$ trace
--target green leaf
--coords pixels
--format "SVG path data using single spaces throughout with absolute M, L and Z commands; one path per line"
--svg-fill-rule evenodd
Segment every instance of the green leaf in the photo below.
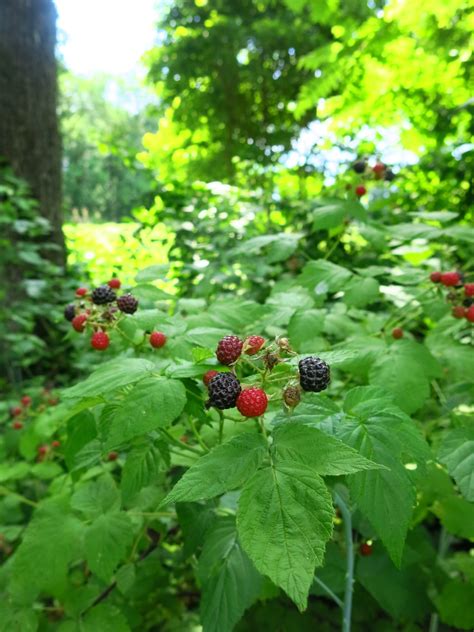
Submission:
M 231 632 L 246 610 L 258 597 L 261 586 L 261 578 L 246 554 L 241 547 L 237 537 L 234 517 L 224 517 L 219 519 L 217 523 L 207 537 L 200 557 L 197 572 L 202 588 L 200 612 L 204 632 Z
M 313 579 L 315 567 L 323 563 L 325 545 L 332 532 L 334 511 L 331 497 L 322 479 L 306 466 L 282 461 L 277 464 L 258 471 L 248 482 L 242 491 L 238 506 L 237 521 L 239 537 L 243 547 L 259 571 L 283 589 L 302 611 L 306 606 L 308 593 Z
M 328 397 L 322 394 L 311 394 L 309 393 L 305 395 L 305 401 L 302 402 L 295 408 L 288 413 L 285 411 L 278 412 L 273 419 L 273 424 L 276 426 L 288 423 L 315 426 L 319 425 L 322 421 L 329 422 L 336 424 L 345 416 L 337 405 Z
M 474 629 L 474 614 L 473 587 L 472 583 L 468 583 L 458 579 L 452 579 L 447 582 L 443 588 L 440 594 L 434 597 L 434 601 L 439 611 L 440 617 L 443 622 L 450 626 L 454 626 L 455 629 L 470 630 Z
M 64 588 L 66 581 L 66 575 L 69 563 L 76 557 L 81 540 L 82 532 L 82 525 L 75 517 L 70 514 L 67 500 L 63 498 L 56 498 L 42 503 L 35 513 L 24 534 L 22 542 L 16 552 L 12 562 L 12 575 L 11 588 L 14 593 L 18 591 L 43 591 L 56 594 Z
M 0 632 L 35 632 L 38 628 L 38 617 L 31 607 L 23 607 L 10 605 L 4 601 L 0 605 Z
M 117 607 L 106 603 L 102 603 L 89 610 L 81 622 L 80 628 L 81 632 L 130 632 L 130 628 L 125 617 Z
M 169 270 L 169 264 L 156 264 L 147 267 L 139 271 L 135 277 L 136 282 L 139 283 L 151 281 L 158 279 L 164 278 Z
M 288 326 L 288 335 L 294 348 L 303 353 L 308 352 L 311 350 L 308 346 L 323 332 L 325 313 L 321 310 L 302 310 L 296 312 L 292 316 Z
M 219 445 L 197 461 L 181 478 L 161 504 L 165 505 L 174 502 L 192 501 L 211 498 L 242 486 L 260 465 L 267 452 L 266 444 L 261 435 L 246 433 L 234 437 L 226 443 Z
M 384 465 L 390 469 L 368 471 L 353 474 L 348 480 L 351 497 L 379 535 L 396 565 L 400 565 L 404 543 L 414 507 L 415 495 L 413 476 L 417 471 L 406 470 L 405 464 L 410 463 L 419 470 L 424 464 L 429 456 L 429 449 L 423 438 L 409 418 L 399 409 L 379 390 L 372 387 L 359 387 L 348 392 L 344 406 L 345 410 L 357 419 L 348 419 L 337 427 L 337 435 L 367 458 Z
M 104 364 L 97 369 L 84 381 L 72 387 L 62 391 L 62 398 L 73 399 L 91 397 L 104 394 L 109 394 L 119 388 L 138 381 L 147 375 L 155 368 L 153 363 L 147 360 L 131 358 L 126 359 L 120 358 Z
M 133 538 L 133 528 L 129 517 L 125 513 L 113 512 L 101 515 L 88 527 L 85 533 L 85 553 L 87 562 L 92 572 L 96 574 L 105 581 L 109 581 L 118 563 L 124 558 Z
M 122 471 L 121 486 L 122 495 L 124 502 L 128 502 L 141 489 L 154 482 L 158 476 L 160 468 L 161 458 L 160 452 L 154 445 L 147 442 L 135 448 L 128 454 L 126 462 Z
M 438 517 L 445 528 L 448 532 L 461 538 L 474 539 L 474 505 L 463 498 L 459 496 L 450 496 L 441 498 L 435 501 L 432 510 Z
M 120 496 L 114 480 L 109 474 L 102 476 L 94 481 L 87 482 L 81 485 L 74 494 L 71 499 L 71 504 L 72 508 L 83 513 L 88 517 L 96 517 L 102 514 L 119 508 L 120 504 Z
M 181 413 L 186 402 L 186 395 L 184 385 L 179 381 L 162 377 L 150 377 L 136 384 L 121 402 L 116 405 L 106 442 L 106 449 L 112 449 L 124 443 L 137 436 L 142 435 L 156 429 L 168 427 Z
M 352 276 L 351 272 L 345 268 L 324 260 L 312 261 L 307 263 L 298 279 L 301 285 L 308 288 L 310 291 L 314 291 L 318 284 L 325 284 L 328 292 L 336 292 L 344 288 L 346 284 Z
M 474 502 L 474 428 L 465 427 L 454 430 L 448 433 L 441 445 L 439 452 L 439 460 L 446 465 L 450 474 L 455 480 L 466 500 Z
M 274 448 L 277 459 L 281 459 L 287 462 L 294 462 L 306 465 L 322 476 L 327 475 L 335 476 L 349 474 L 362 470 L 379 469 L 385 467 L 370 461 L 335 437 L 328 435 L 313 427 L 288 423 L 277 428 L 274 433 Z
M 116 576 L 117 587 L 122 594 L 126 594 L 129 589 L 134 585 L 136 576 L 134 564 L 130 563 L 124 565 L 117 571 Z
M 348 305 L 356 307 L 363 307 L 378 300 L 380 296 L 378 281 L 373 278 L 356 276 L 358 277 L 353 277 L 345 287 L 344 292 L 344 302 Z

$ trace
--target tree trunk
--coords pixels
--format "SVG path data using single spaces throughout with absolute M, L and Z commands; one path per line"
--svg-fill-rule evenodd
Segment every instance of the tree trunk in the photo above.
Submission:
M 63 264 L 65 254 L 61 212 L 61 147 L 57 115 L 57 72 L 55 55 L 56 33 L 56 11 L 52 0 L 0 0 L 0 155 L 6 158 L 17 175 L 25 179 L 31 187 L 32 193 L 39 202 L 39 213 L 50 221 L 52 229 L 52 241 L 58 248 L 52 252 L 51 258 L 58 263 Z

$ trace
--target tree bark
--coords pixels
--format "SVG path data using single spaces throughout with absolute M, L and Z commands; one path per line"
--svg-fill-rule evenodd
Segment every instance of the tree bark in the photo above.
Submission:
M 39 213 L 50 221 L 52 229 L 51 241 L 58 247 L 51 254 L 51 259 L 60 264 L 64 263 L 65 253 L 61 211 L 61 146 L 57 114 L 57 71 L 55 54 L 56 36 L 56 10 L 52 0 L 0 0 L 0 155 L 6 158 L 17 175 L 25 179 L 31 188 L 33 196 L 39 201 Z

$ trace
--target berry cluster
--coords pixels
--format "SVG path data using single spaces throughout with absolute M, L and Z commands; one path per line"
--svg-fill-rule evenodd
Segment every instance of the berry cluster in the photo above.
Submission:
M 377 161 L 372 167 L 364 157 L 355 161 L 352 165 L 353 171 L 357 174 L 364 177 L 365 180 L 372 178 L 375 180 L 384 180 L 390 182 L 394 180 L 395 176 L 394 172 L 382 162 Z M 363 197 L 367 192 L 367 188 L 362 184 L 358 184 L 354 190 L 357 197 Z
M 216 357 L 220 363 L 231 367 L 230 371 L 208 370 L 203 377 L 203 381 L 208 390 L 207 408 L 213 407 L 222 410 L 236 408 L 245 418 L 258 417 L 265 413 L 270 398 L 263 387 L 272 387 L 283 378 L 279 375 L 272 379 L 272 370 L 279 364 L 286 362 L 295 355 L 287 338 L 279 338 L 274 343 L 267 345 L 265 339 L 256 335 L 249 336 L 243 340 L 236 335 L 228 335 L 219 341 L 216 351 Z M 319 392 L 326 389 L 330 382 L 330 367 L 318 357 L 307 357 L 299 361 L 297 375 L 285 376 L 286 384 L 282 389 L 279 385 L 280 397 L 286 406 L 292 408 L 300 402 L 302 391 L 311 392 Z M 242 386 L 241 377 L 250 368 L 254 370 L 252 380 L 260 379 L 260 385 Z
M 84 332 L 88 327 L 92 332 L 90 341 L 93 349 L 102 351 L 108 348 L 110 344 L 109 331 L 114 328 L 124 314 L 134 314 L 138 307 L 138 300 L 129 293 L 117 296 L 116 290 L 120 290 L 121 284 L 119 279 L 113 278 L 105 284 L 90 290 L 82 286 L 76 290 L 76 301 L 65 306 L 64 313 L 66 320 L 70 321 L 73 329 L 79 333 Z
M 461 272 L 455 271 L 445 272 L 435 271 L 430 274 L 430 280 L 437 285 L 441 285 L 449 289 L 446 295 L 446 301 L 452 304 L 452 314 L 454 318 L 459 319 L 465 318 L 470 322 L 474 322 L 474 283 L 465 283 L 464 276 Z
M 44 388 L 41 393 L 39 401 L 35 404 L 32 397 L 28 395 L 23 395 L 20 400 L 19 404 L 14 406 L 10 410 L 10 417 L 12 421 L 11 427 L 16 430 L 21 430 L 27 420 L 42 412 L 50 406 L 54 406 L 58 404 L 59 400 L 48 388 Z

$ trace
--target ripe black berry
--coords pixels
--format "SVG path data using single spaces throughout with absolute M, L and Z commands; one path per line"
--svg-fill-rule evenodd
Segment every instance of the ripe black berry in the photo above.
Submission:
M 366 164 L 364 161 L 360 160 L 359 160 L 352 164 L 353 169 L 356 173 L 360 174 L 364 173 L 366 168 Z
M 131 314 L 135 313 L 138 307 L 138 300 L 130 294 L 124 294 L 117 299 L 117 304 L 120 310 L 124 313 Z
M 303 390 L 311 392 L 319 392 L 326 389 L 330 382 L 330 367 L 322 359 L 315 357 L 307 357 L 299 362 L 300 383 Z
M 100 305 L 110 303 L 116 300 L 116 295 L 112 288 L 107 285 L 101 285 L 93 290 L 91 297 L 94 304 Z
M 465 298 L 467 299 L 464 299 L 462 304 L 463 304 L 464 307 L 469 307 L 473 305 L 474 303 L 474 299 L 470 298 Z
M 388 169 L 385 172 L 384 177 L 385 181 L 391 182 L 392 181 L 396 178 L 395 174 L 392 170 Z
M 241 385 L 237 378 L 232 373 L 226 372 L 219 373 L 210 380 L 208 387 L 209 399 L 206 405 L 208 407 L 214 406 L 219 409 L 226 409 L 235 407 L 237 399 L 241 391 Z
M 67 321 L 71 322 L 75 316 L 75 305 L 73 304 L 69 304 L 65 307 L 64 312 L 64 316 Z

